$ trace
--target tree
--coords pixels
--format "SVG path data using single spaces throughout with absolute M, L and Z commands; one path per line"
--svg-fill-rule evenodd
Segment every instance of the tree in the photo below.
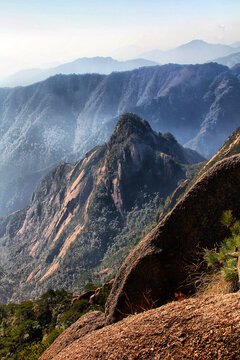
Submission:
M 230 233 L 230 237 L 224 239 L 221 244 L 218 250 L 207 250 L 205 254 L 205 259 L 207 262 L 208 266 L 212 267 L 217 270 L 220 270 L 222 277 L 226 280 L 231 282 L 234 290 L 240 290 L 240 221 L 235 219 L 232 214 L 232 210 L 228 210 L 223 213 L 221 220 L 221 223 L 229 229 Z

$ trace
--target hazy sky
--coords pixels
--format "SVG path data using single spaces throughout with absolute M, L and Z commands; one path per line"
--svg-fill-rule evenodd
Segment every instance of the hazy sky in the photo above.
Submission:
M 220 43 L 229 44 L 240 40 L 240 0 L 123 0 L 119 1 L 108 0 L 0 0 L 0 76 L 6 75 L 19 69 L 66 62 L 85 56 L 112 56 L 120 58 L 129 58 L 137 55 L 143 51 L 155 48 L 168 49 L 195 39 L 201 39 L 211 43 Z

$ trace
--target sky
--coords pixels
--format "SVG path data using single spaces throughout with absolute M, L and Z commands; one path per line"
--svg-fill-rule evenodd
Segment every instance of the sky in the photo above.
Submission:
M 109 56 L 120 59 L 134 58 L 146 50 L 158 49 L 166 50 L 195 39 L 201 39 L 210 43 L 230 44 L 240 40 L 240 0 L 123 0 L 119 1 L 107 0 L 0 0 L 0 77 L 13 73 L 21 69 L 40 67 L 48 67 L 74 60 L 80 57 Z

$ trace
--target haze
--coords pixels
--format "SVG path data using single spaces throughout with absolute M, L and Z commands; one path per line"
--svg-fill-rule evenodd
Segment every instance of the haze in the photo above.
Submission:
M 166 50 L 195 39 L 201 39 L 210 43 L 230 44 L 239 41 L 240 27 L 240 2 L 236 0 L 204 0 L 200 2 L 189 0 L 138 0 L 115 2 L 108 0 L 97 1 L 57 0 L 9 0 L 0 2 L 0 38 L 1 42 L 0 51 L 0 78 L 24 68 L 47 67 L 86 56 L 110 56 L 120 59 L 126 59 L 136 57 L 146 50 L 159 49 Z

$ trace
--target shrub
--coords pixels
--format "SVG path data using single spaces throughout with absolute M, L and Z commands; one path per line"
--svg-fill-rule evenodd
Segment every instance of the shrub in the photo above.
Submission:
M 47 345 L 40 342 L 38 343 L 32 343 L 32 344 L 27 346 L 21 351 L 19 353 L 17 357 L 17 359 L 26 360 L 35 360 L 39 359 L 39 358 L 46 349 L 47 347 Z
M 76 300 L 67 312 L 61 317 L 60 321 L 64 326 L 64 328 L 66 328 L 72 324 L 73 322 L 77 321 L 79 317 L 86 313 L 89 306 L 88 300 L 84 299 L 80 299 L 82 300 Z

